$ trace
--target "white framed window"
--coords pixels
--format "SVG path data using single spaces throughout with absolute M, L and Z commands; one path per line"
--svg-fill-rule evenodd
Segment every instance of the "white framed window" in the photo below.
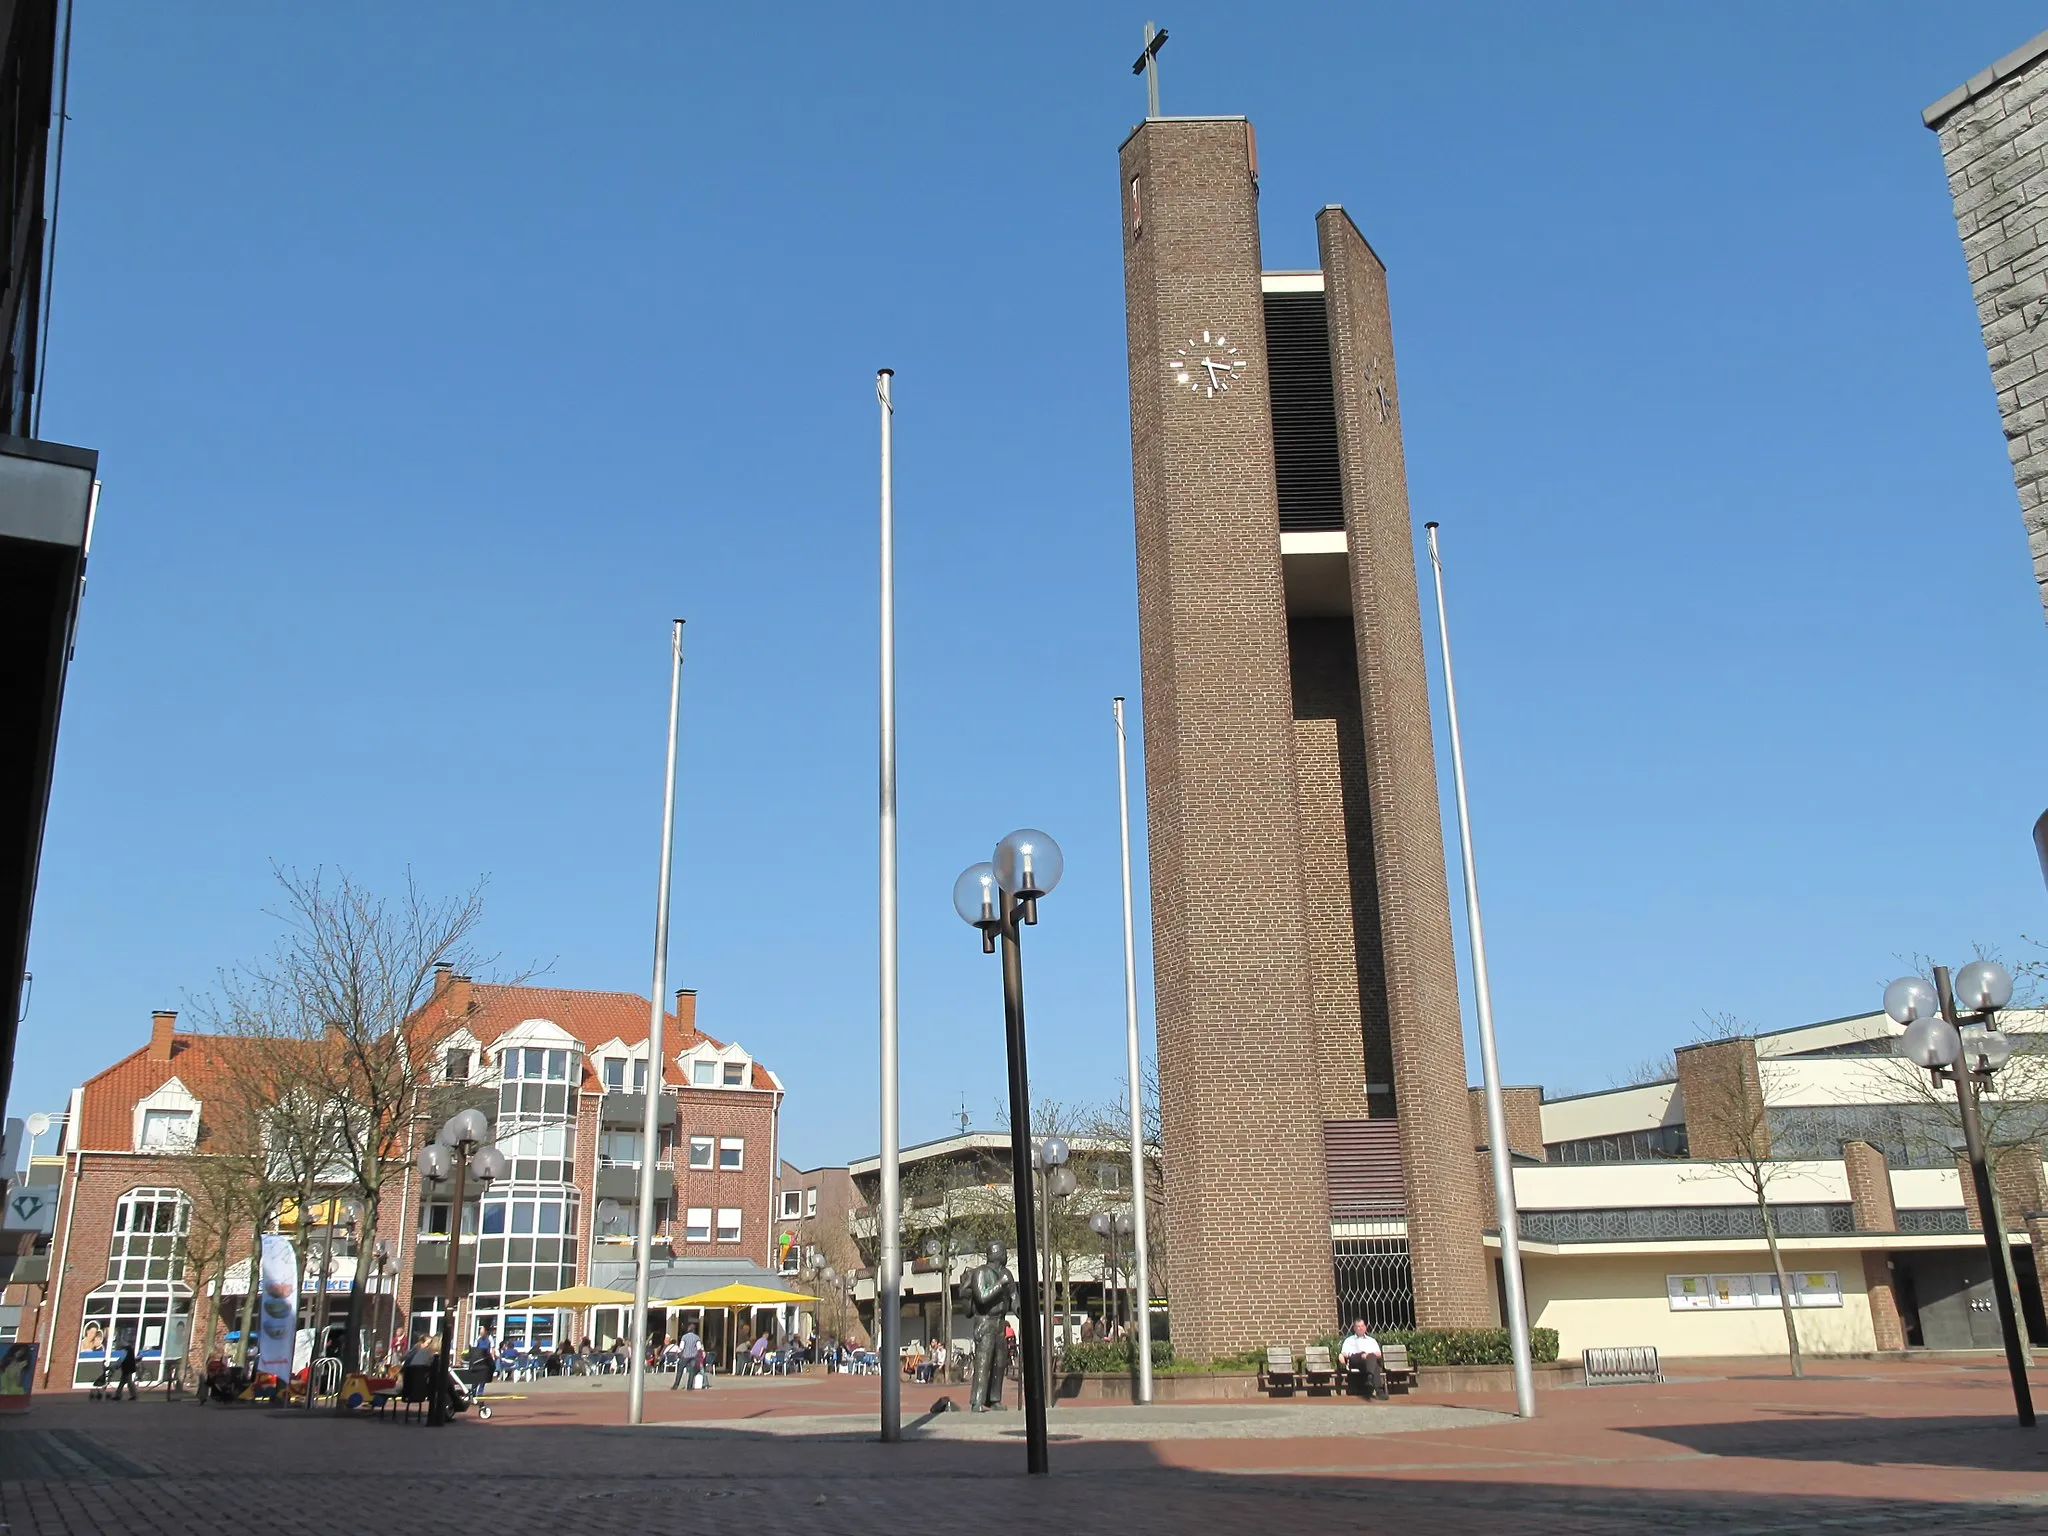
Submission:
M 632 1068 L 633 1091 L 637 1093 L 646 1091 L 647 1082 L 648 1062 L 643 1058 L 634 1060 Z
M 716 1240 L 721 1243 L 736 1243 L 740 1241 L 741 1235 L 742 1212 L 740 1208 L 719 1208 L 717 1215 L 717 1225 Z
M 805 1190 L 805 1210 L 804 1214 L 808 1217 L 815 1217 L 818 1209 L 818 1190 L 815 1186 Z
M 699 1060 L 692 1063 L 692 1085 L 703 1087 L 715 1086 L 718 1063 L 707 1060 Z
M 722 1084 L 728 1088 L 745 1086 L 747 1064 L 742 1062 L 725 1062 L 723 1066 Z
M 624 1092 L 626 1063 L 623 1058 L 609 1057 L 603 1060 L 601 1064 L 603 1082 L 606 1091 L 612 1093 Z
M 143 1116 L 139 1150 L 184 1150 L 194 1146 L 195 1111 L 187 1109 L 145 1109 Z
M 693 1208 L 687 1208 L 685 1224 L 685 1241 L 692 1243 L 710 1242 L 712 1213 L 710 1208 Z
M 467 1049 L 453 1047 L 444 1051 L 443 1070 L 443 1081 L 453 1083 L 467 1082 L 471 1074 L 472 1064 L 472 1053 Z
M 718 1149 L 718 1166 L 720 1170 L 727 1171 L 740 1170 L 744 1165 L 744 1138 L 726 1137 L 719 1140 Z
M 801 1213 L 802 1193 L 795 1190 L 786 1190 L 781 1193 L 781 1217 L 786 1220 L 797 1219 Z
M 707 1136 L 692 1136 L 689 1140 L 688 1166 L 694 1169 L 711 1169 L 714 1164 L 714 1138 Z

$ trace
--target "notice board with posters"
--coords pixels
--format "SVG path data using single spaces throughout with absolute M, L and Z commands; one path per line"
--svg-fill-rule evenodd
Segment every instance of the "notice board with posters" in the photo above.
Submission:
M 1666 1277 L 1670 1310 L 1737 1310 L 1780 1307 L 1778 1280 L 1773 1272 L 1738 1274 L 1673 1275 Z M 1842 1307 L 1843 1302 L 1838 1271 L 1787 1271 L 1787 1280 L 1792 1288 L 1792 1305 L 1802 1308 Z

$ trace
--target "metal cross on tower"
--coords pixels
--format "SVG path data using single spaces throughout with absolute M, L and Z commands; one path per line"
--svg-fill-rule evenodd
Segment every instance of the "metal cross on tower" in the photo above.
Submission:
M 1132 73 L 1145 75 L 1147 89 L 1148 119 L 1160 117 L 1157 57 L 1169 37 L 1167 31 L 1156 27 L 1154 22 L 1148 20 L 1144 26 L 1144 47 L 1132 67 Z

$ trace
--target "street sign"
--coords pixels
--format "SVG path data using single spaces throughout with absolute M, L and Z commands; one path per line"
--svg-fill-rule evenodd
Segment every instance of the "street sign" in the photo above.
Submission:
M 8 1191 L 6 1198 L 4 1228 L 10 1231 L 29 1231 L 47 1235 L 53 1233 L 58 1199 L 58 1187 L 53 1185 L 16 1187 Z

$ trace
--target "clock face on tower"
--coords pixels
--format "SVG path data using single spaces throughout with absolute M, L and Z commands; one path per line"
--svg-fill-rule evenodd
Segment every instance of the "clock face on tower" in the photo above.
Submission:
M 1248 365 L 1237 347 L 1229 343 L 1224 335 L 1205 330 L 1166 356 L 1165 365 L 1174 383 L 1208 399 L 1227 392 Z

